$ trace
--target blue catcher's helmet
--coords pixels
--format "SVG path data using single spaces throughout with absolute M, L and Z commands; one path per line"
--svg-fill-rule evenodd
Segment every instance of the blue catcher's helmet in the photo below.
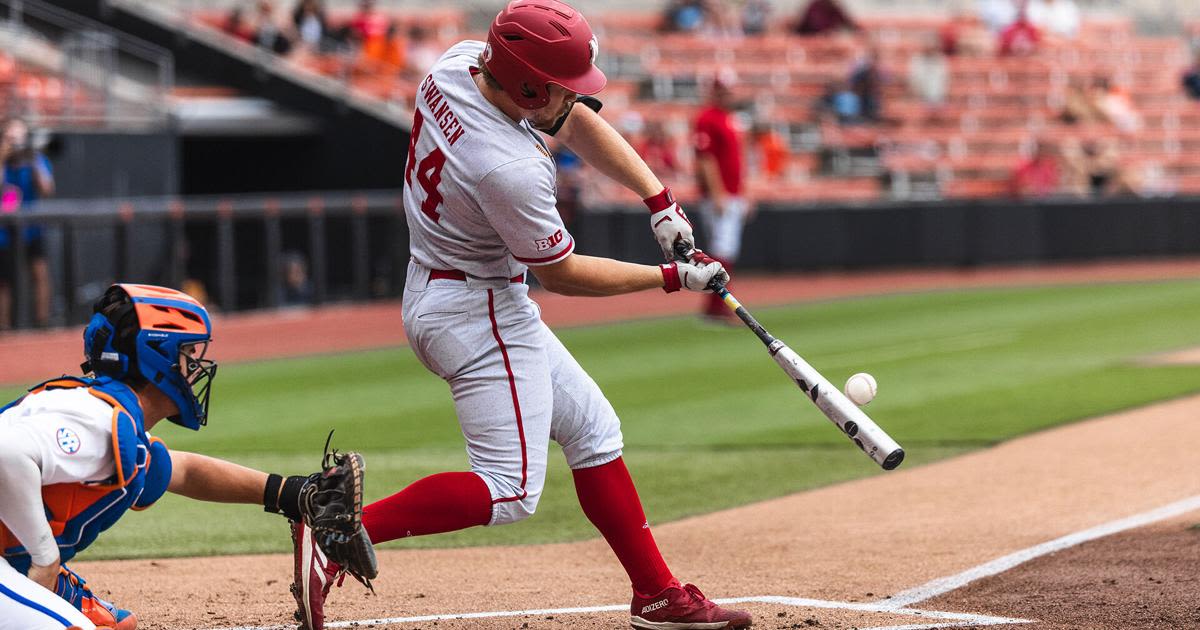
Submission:
M 217 371 L 217 362 L 204 358 L 213 329 L 207 311 L 197 300 L 182 292 L 158 286 L 130 284 L 114 284 L 94 305 L 94 315 L 84 333 L 84 371 L 130 382 L 146 381 L 157 387 L 177 405 L 179 414 L 168 419 L 193 431 L 206 424 L 211 383 Z

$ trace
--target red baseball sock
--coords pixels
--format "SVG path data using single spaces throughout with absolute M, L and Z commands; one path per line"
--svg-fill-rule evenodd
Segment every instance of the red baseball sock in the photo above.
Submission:
M 363 524 L 374 544 L 405 537 L 425 535 L 459 530 L 489 523 L 492 515 L 491 494 L 483 479 L 474 473 L 464 472 L 439 473 L 419 480 L 395 494 L 363 507 Z
M 577 494 L 584 513 L 604 537 L 624 567 L 636 592 L 646 594 L 656 594 L 668 586 L 674 577 L 662 557 L 651 532 L 635 487 L 622 458 L 597 467 L 573 470 Z

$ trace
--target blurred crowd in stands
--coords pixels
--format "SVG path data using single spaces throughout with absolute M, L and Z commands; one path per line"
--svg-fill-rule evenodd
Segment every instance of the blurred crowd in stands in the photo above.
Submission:
M 379 9 L 373 0 L 361 0 L 352 16 L 339 22 L 331 18 L 322 0 L 298 0 L 285 18 L 273 0 L 258 0 L 244 5 L 233 5 L 225 19 L 223 29 L 227 34 L 280 55 L 341 55 L 353 57 L 357 72 L 400 73 L 419 78 L 434 63 L 443 51 L 435 40 L 435 34 L 420 24 L 405 25 L 398 18 Z
M 864 199 L 861 190 L 904 196 L 910 188 L 893 185 L 917 174 L 936 174 L 941 196 L 1094 196 L 1171 193 L 1160 164 L 1127 156 L 1147 123 L 1134 92 L 1138 84 L 1127 62 L 1061 62 L 1072 51 L 1081 57 L 1100 46 L 1075 0 L 962 0 L 932 25 L 919 25 L 915 47 L 902 30 L 912 20 L 854 16 L 837 0 L 810 0 L 794 13 L 782 14 L 771 0 L 666 0 L 652 29 L 675 42 L 690 37 L 717 49 L 716 60 L 727 59 L 724 69 L 696 66 L 692 96 L 667 95 L 665 99 L 693 103 L 680 120 L 646 113 L 637 100 L 665 98 L 660 94 L 634 94 L 605 112 L 649 162 L 668 179 L 685 178 L 698 188 L 693 134 L 705 83 L 716 73 L 739 74 L 739 51 L 753 41 L 792 37 L 801 55 L 779 61 L 783 72 L 803 72 L 810 59 L 826 68 L 843 58 L 843 71 L 813 70 L 820 88 L 781 116 L 776 105 L 762 106 L 763 96 L 742 88 L 732 108 L 743 135 L 750 188 L 779 192 L 774 182 L 802 180 L 818 187 L 832 167 L 875 158 L 884 184 L 829 186 L 829 198 Z M 221 26 L 229 35 L 351 81 L 353 85 L 396 103 L 408 103 L 414 86 L 458 33 L 442 33 L 418 14 L 383 10 L 372 0 L 361 0 L 352 11 L 332 16 L 322 0 L 297 0 L 284 7 L 273 0 L 256 0 L 232 7 Z M 1028 80 L 1027 92 L 1006 95 L 1011 106 L 1025 107 L 1025 137 L 1008 153 L 1007 180 L 996 177 L 997 155 L 987 155 L 987 178 L 968 182 L 975 163 L 960 164 L 976 154 L 971 135 L 988 126 L 1001 100 L 991 100 L 996 87 L 1019 87 Z M 611 199 L 611 190 L 592 190 L 594 176 L 573 156 L 560 156 L 565 213 L 577 212 L 590 198 Z M 605 51 L 611 36 L 638 37 L 652 56 L 660 44 L 653 33 L 627 29 L 602 14 L 592 17 Z M 1200 58 L 1182 77 L 1183 93 L 1200 100 Z M 919 141 L 924 130 L 963 130 L 965 138 Z M 648 83 L 677 80 L 676 76 L 658 76 L 642 57 Z M 1018 77 L 1024 59 L 1041 78 Z M 836 51 L 825 58 L 805 57 L 804 49 Z M 984 79 L 980 91 L 955 82 Z M 958 183 L 983 185 L 955 187 L 945 173 L 960 175 Z M 373 79 L 393 77 L 391 88 Z M 1169 124 L 1169 118 L 1155 118 L 1158 128 Z M 1131 23 L 1121 37 L 1133 37 Z M 798 139 L 817 137 L 816 145 Z

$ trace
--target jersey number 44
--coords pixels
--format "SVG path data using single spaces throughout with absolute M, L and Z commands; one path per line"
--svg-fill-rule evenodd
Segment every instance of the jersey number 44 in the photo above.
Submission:
M 425 119 L 418 108 L 415 112 L 408 151 L 405 179 L 408 185 L 413 186 L 412 177 L 415 169 L 417 181 L 426 194 L 426 198 L 421 205 L 421 211 L 437 224 L 440 218 L 437 208 L 442 204 L 443 198 L 437 189 L 441 181 L 441 173 L 446 158 L 440 147 L 436 147 L 422 159 L 418 165 L 416 154 L 417 145 Z

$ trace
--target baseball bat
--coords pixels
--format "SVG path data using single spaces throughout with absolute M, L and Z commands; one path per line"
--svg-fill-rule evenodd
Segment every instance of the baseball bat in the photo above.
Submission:
M 904 449 L 856 405 L 826 379 L 812 366 L 782 341 L 770 334 L 728 290 L 720 279 L 713 279 L 708 288 L 719 295 L 727 306 L 738 316 L 741 321 L 757 335 L 780 368 L 793 380 L 820 411 L 867 455 L 885 470 L 893 470 L 901 464 L 905 456 Z M 676 253 L 686 261 L 687 254 L 680 254 L 678 247 Z

